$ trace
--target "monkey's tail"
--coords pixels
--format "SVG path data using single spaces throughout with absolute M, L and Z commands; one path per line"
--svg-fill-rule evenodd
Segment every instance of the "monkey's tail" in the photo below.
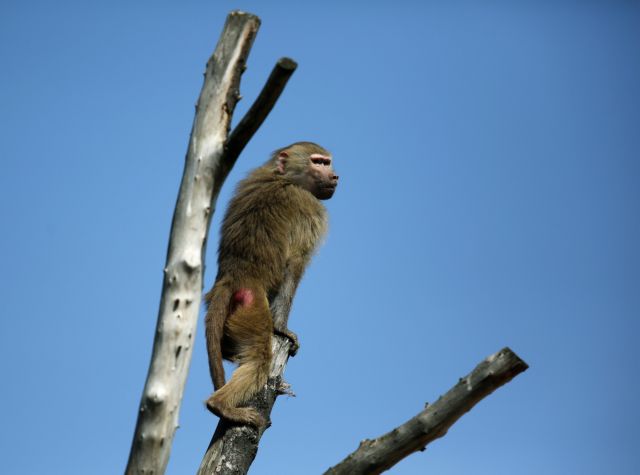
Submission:
M 208 306 L 205 321 L 205 332 L 210 372 L 215 390 L 220 389 L 225 383 L 225 374 L 222 359 L 222 340 L 225 322 L 230 312 L 232 290 L 228 284 L 223 281 L 218 281 L 214 286 L 211 291 L 206 294 L 205 301 Z

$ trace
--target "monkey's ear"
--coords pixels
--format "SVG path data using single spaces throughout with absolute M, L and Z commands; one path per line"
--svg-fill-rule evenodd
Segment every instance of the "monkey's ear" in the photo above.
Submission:
M 285 172 L 285 166 L 286 162 L 289 157 L 289 155 L 284 151 L 283 151 L 278 154 L 277 161 L 277 169 L 279 173 L 284 174 Z

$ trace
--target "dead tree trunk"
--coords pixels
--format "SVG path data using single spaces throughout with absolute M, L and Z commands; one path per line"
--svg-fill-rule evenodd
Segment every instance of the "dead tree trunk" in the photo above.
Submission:
M 174 435 L 178 425 L 178 414 L 191 357 L 202 293 L 205 252 L 209 226 L 219 192 L 225 179 L 243 148 L 267 116 L 296 67 L 295 62 L 285 58 L 278 62 L 259 97 L 232 134 L 228 135 L 233 112 L 240 97 L 239 90 L 240 79 L 251 47 L 261 22 L 257 16 L 241 12 L 232 12 L 228 16 L 216 48 L 207 65 L 186 155 L 184 171 L 172 222 L 159 311 L 150 366 L 142 396 L 126 474 L 163 474 L 166 468 Z

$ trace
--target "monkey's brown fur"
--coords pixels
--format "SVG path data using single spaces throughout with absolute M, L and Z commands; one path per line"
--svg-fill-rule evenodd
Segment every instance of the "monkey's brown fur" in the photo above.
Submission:
M 271 305 L 290 306 L 296 287 L 313 252 L 327 229 L 327 211 L 318 199 L 330 199 L 339 179 L 333 172 L 330 153 L 318 145 L 308 142 L 300 142 L 276 151 L 265 165 L 256 169 L 240 183 L 224 217 L 218 254 L 218 273 L 214 287 L 205 297 L 208 307 L 205 322 L 210 371 L 216 392 L 207 400 L 207 406 L 214 414 L 232 421 L 260 426 L 266 423 L 253 408 L 242 407 L 267 381 L 271 358 L 271 335 L 275 331 L 292 339 L 294 353 L 297 348 L 297 337 L 286 328 L 274 329 L 269 298 L 278 295 L 279 302 Z M 222 358 L 238 363 L 238 367 L 226 385 Z

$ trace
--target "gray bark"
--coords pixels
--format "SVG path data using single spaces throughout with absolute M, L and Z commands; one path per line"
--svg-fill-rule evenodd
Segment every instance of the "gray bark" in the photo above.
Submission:
M 507 347 L 490 356 L 482 362 L 468 375 L 460 379 L 458 383 L 432 405 L 427 405 L 425 409 L 408 421 L 384 435 L 372 440 L 364 439 L 357 450 L 345 458 L 342 462 L 326 471 L 324 475 L 343 475 L 376 474 L 382 473 L 413 452 L 425 450 L 427 444 L 438 438 L 443 437 L 454 423 L 481 400 L 528 368 L 527 364 Z
M 260 24 L 259 17 L 241 12 L 233 12 L 228 16 L 215 51 L 207 63 L 202 90 L 199 97 L 185 161 L 185 166 L 172 223 L 151 362 L 141 401 L 126 474 L 163 474 L 166 468 L 174 435 L 178 425 L 178 414 L 192 354 L 192 349 L 201 299 L 205 250 L 210 222 L 218 195 L 229 168 L 222 174 L 220 170 L 225 160 L 224 153 L 232 114 L 239 97 L 238 88 L 248 55 Z

